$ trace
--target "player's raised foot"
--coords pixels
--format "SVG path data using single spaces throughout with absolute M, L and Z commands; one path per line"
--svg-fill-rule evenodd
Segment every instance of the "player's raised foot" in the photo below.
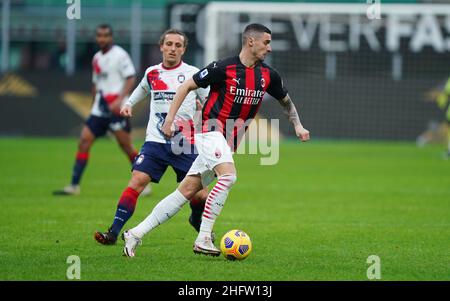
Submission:
M 80 193 L 80 186 L 78 185 L 67 185 L 61 190 L 57 190 L 53 192 L 53 195 L 79 195 Z
M 94 235 L 95 240 L 101 244 L 106 245 L 113 245 L 116 243 L 117 239 L 117 237 L 112 233 L 110 229 L 107 230 L 109 231 L 104 232 L 96 231 Z
M 148 184 L 141 193 L 141 196 L 148 196 L 152 194 L 152 191 L 151 184 Z
M 135 257 L 135 250 L 137 246 L 142 244 L 142 240 L 134 235 L 129 231 L 126 231 L 122 233 L 122 238 L 125 244 L 123 250 L 123 255 L 127 257 Z
M 193 251 L 196 254 L 200 254 L 214 256 L 219 256 L 220 254 L 220 250 L 214 246 L 213 241 L 212 243 L 211 237 L 202 237 L 204 238 L 199 238 L 194 242 Z

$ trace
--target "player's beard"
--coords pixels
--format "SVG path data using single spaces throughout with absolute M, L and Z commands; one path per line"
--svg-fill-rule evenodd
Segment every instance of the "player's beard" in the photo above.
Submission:
M 99 45 L 102 52 L 106 52 L 112 47 L 112 43 L 106 43 L 103 45 Z

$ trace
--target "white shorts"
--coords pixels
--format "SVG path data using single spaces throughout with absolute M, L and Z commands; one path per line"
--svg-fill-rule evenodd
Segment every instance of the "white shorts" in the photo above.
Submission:
M 202 183 L 204 187 L 208 186 L 214 179 L 215 175 L 213 168 L 222 163 L 234 163 L 232 152 L 223 135 L 218 131 L 195 134 L 195 145 L 199 154 L 193 163 L 187 175 L 201 175 Z

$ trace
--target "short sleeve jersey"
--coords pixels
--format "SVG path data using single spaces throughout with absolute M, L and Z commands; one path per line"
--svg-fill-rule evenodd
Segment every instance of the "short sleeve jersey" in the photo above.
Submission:
M 145 74 L 139 85 L 144 89 L 146 93 L 151 95 L 150 108 L 150 114 L 146 136 L 146 141 L 152 141 L 162 143 L 168 143 L 161 131 L 162 126 L 166 117 L 178 87 L 186 80 L 192 77 L 199 69 L 181 61 L 180 65 L 170 68 L 165 68 L 162 63 L 147 68 Z M 193 142 L 194 131 L 193 122 L 194 115 L 196 111 L 196 98 L 204 102 L 209 92 L 209 89 L 199 89 L 189 92 L 177 113 L 175 122 L 180 130 L 184 130 L 188 139 Z
M 127 78 L 135 75 L 136 73 L 134 66 L 130 57 L 124 49 L 114 44 L 107 52 L 98 51 L 94 56 L 92 62 L 92 81 L 96 88 L 96 93 L 94 103 L 91 112 L 92 115 L 102 117 L 108 117 L 111 113 L 108 106 L 111 103 L 119 96 L 124 87 Z M 123 100 L 125 103 L 126 99 Z
M 250 123 L 256 115 L 259 109 L 266 92 L 276 99 L 283 99 L 288 93 L 277 71 L 262 62 L 251 68 L 249 68 L 242 64 L 238 56 L 235 56 L 209 64 L 208 66 L 196 73 L 193 78 L 198 87 L 204 87 L 210 86 L 210 91 L 207 102 L 204 104 L 202 114 L 202 132 L 215 131 L 221 131 L 232 149 L 236 150 L 241 139 L 248 127 Z

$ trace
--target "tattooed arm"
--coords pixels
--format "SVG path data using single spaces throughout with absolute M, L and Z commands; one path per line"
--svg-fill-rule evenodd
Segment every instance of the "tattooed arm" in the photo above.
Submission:
M 293 124 L 296 134 L 296 135 L 301 141 L 305 142 L 309 140 L 310 139 L 310 135 L 308 130 L 304 128 L 300 121 L 300 119 L 294 104 L 291 99 L 288 93 L 283 99 L 279 100 L 279 102 L 281 105 L 283 109 L 283 113 L 287 116 L 288 120 Z

